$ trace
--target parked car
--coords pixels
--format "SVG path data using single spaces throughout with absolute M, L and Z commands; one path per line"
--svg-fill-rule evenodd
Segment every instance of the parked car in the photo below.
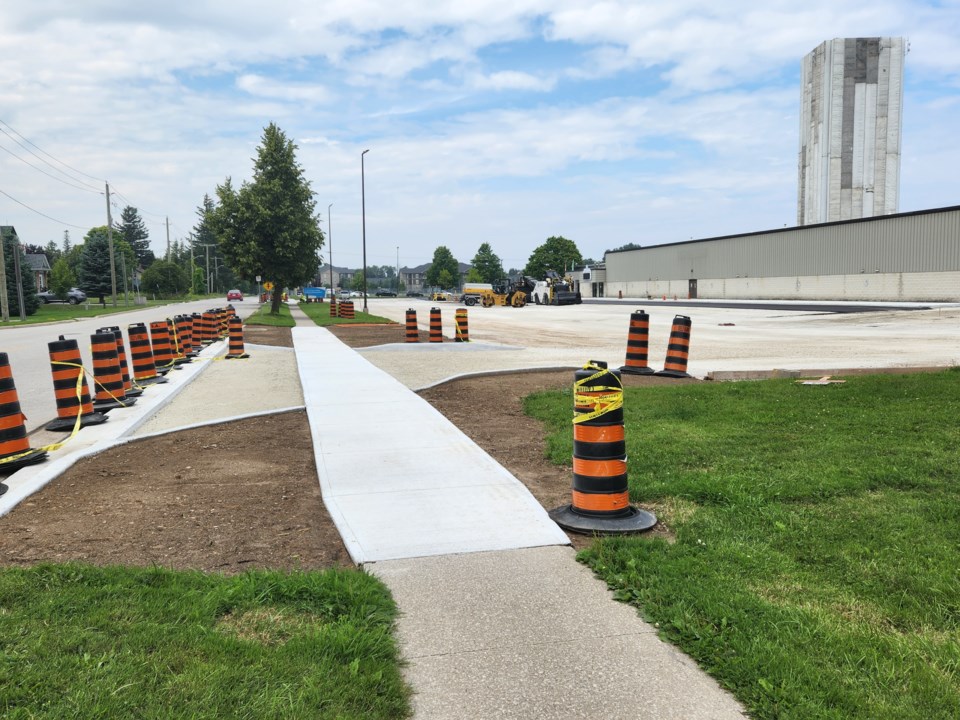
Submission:
M 226 297 L 227 301 L 242 301 L 243 297 L 242 293 L 237 289 L 232 289 L 228 291 L 228 292 Z
M 412 290 L 406 292 L 406 297 L 423 297 L 423 293 L 418 291 L 414 291 Z
M 395 291 L 388 288 L 378 288 L 375 293 L 375 296 L 380 297 L 397 297 L 397 293 Z
M 353 290 L 355 291 L 350 291 L 349 296 L 352 298 L 358 298 L 363 297 L 363 293 L 360 291 Z
M 72 288 L 67 292 L 67 297 L 65 301 L 61 299 L 52 291 L 48 290 L 37 293 L 37 298 L 43 303 L 56 303 L 65 302 L 74 305 L 87 301 L 86 293 L 78 288 Z

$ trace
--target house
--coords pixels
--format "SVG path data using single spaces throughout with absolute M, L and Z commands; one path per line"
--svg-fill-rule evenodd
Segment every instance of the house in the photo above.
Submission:
M 36 254 L 26 254 L 27 265 L 34 275 L 37 292 L 41 292 L 49 289 L 49 285 L 51 270 L 46 254 L 38 253 Z

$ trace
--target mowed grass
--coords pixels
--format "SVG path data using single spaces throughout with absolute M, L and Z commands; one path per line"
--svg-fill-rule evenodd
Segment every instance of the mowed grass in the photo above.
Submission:
M 135 305 L 131 296 L 128 305 L 120 295 L 117 306 L 113 306 L 108 295 L 105 306 L 100 305 L 97 298 L 90 298 L 90 302 L 73 305 L 66 303 L 50 303 L 41 305 L 35 313 L 26 317 L 25 321 L 20 320 L 19 315 L 12 312 L 10 322 L 0 322 L 0 327 L 5 327 L 52 322 L 58 322 L 80 318 L 86 318 L 123 312 L 131 312 L 153 307 L 160 307 L 175 303 L 188 302 L 193 300 L 202 299 L 203 296 L 196 296 L 163 300 L 147 300 L 145 304 Z M 219 294 L 215 296 L 206 296 L 220 298 Z
M 960 373 L 956 369 L 932 374 L 863 376 L 829 386 L 802 386 L 789 381 L 706 384 L 628 389 L 625 393 L 630 499 L 652 508 L 676 534 L 676 542 L 639 536 L 600 540 L 579 556 L 613 588 L 617 599 L 635 604 L 663 635 L 693 657 L 760 718 L 960 718 Z M 549 455 L 556 463 L 571 463 L 571 392 L 535 394 L 526 400 L 527 412 L 549 423 Z
M 279 307 L 279 314 L 275 315 L 271 314 L 271 303 L 264 303 L 259 307 L 257 311 L 245 319 L 244 323 L 248 325 L 261 325 L 279 327 L 295 327 L 295 321 L 288 307 L 285 303 L 281 303 Z
M 402 681 L 392 627 L 396 609 L 384 585 L 356 569 L 297 573 L 252 572 L 231 577 L 157 569 L 98 568 L 84 565 L 45 565 L 27 569 L 0 570 L 0 717 L 9 718 L 271 718 L 400 718 L 409 716 L 408 692 Z
M 362 305 L 362 299 L 359 303 L 355 301 L 355 317 L 351 320 L 338 317 L 330 318 L 330 306 L 328 302 L 320 303 L 302 303 L 298 306 L 319 326 L 326 326 L 340 324 L 396 324 L 392 320 L 361 311 Z

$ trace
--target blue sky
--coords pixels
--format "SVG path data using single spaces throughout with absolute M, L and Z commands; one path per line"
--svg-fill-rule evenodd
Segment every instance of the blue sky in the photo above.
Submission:
M 481 243 L 488 241 L 507 267 L 523 267 L 532 250 L 553 234 L 574 239 L 584 256 L 601 259 L 605 250 L 631 242 L 647 245 L 795 225 L 800 63 L 804 55 L 829 37 L 904 36 L 911 42 L 905 69 L 900 211 L 960 204 L 960 150 L 955 140 L 960 114 L 960 2 L 715 2 L 679 0 L 670 4 L 621 0 L 482 0 L 450 2 L 356 0 L 174 1 L 150 7 L 110 0 L 32 0 L 0 11 L 0 130 L 0 224 L 13 224 L 25 242 L 44 244 L 69 230 L 74 241 L 105 220 L 104 179 L 119 193 L 114 213 L 128 203 L 140 208 L 158 255 L 166 249 L 165 217 L 171 220 L 171 239 L 184 238 L 196 223 L 196 209 L 225 177 L 247 180 L 264 126 L 275 121 L 296 143 L 326 231 L 330 202 L 335 265 L 361 265 L 360 153 L 365 149 L 367 263 L 415 265 L 431 260 L 434 248 L 443 244 L 468 263 Z M 48 166 L 12 140 L 13 130 L 72 169 Z

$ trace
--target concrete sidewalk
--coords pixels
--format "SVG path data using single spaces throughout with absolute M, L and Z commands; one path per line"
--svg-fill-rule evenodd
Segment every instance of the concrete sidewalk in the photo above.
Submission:
M 293 335 L 324 500 L 354 560 L 387 583 L 401 610 L 398 631 L 417 718 L 742 718 L 743 708 L 681 652 L 658 639 L 656 629 L 641 620 L 634 608 L 615 602 L 603 583 L 576 560 L 565 536 L 523 486 L 444 417 L 407 388 L 321 328 L 295 327 Z

